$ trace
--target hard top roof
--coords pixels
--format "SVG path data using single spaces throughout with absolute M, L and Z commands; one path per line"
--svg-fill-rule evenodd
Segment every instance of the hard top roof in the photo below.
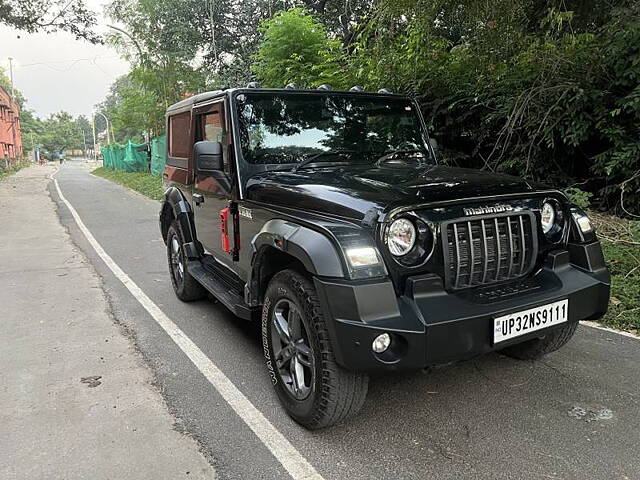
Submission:
M 207 101 L 228 94 L 236 92 L 241 92 L 252 93 L 256 92 L 279 93 L 295 93 L 326 94 L 336 93 L 337 94 L 346 94 L 376 96 L 407 97 L 406 95 L 392 93 L 370 92 L 366 91 L 336 90 L 289 88 L 257 88 L 245 87 L 243 88 L 234 88 L 204 92 L 197 94 L 171 105 L 167 109 L 167 113 L 180 110 L 184 110 L 189 106 Z

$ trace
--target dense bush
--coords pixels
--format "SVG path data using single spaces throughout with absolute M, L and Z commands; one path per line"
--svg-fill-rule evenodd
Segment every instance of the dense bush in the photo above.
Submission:
M 418 96 L 435 136 L 447 147 L 447 160 L 455 164 L 516 173 L 559 186 L 581 183 L 580 188 L 598 193 L 597 206 L 607 208 L 620 207 L 620 186 L 624 183 L 626 208 L 637 212 L 640 199 L 640 4 L 620 2 L 613 8 L 602 2 L 593 2 L 590 9 L 576 4 L 575 11 L 554 7 L 552 2 L 436 2 L 416 0 L 390 1 L 385 2 L 362 31 L 351 62 L 361 81 L 371 88 L 386 86 Z

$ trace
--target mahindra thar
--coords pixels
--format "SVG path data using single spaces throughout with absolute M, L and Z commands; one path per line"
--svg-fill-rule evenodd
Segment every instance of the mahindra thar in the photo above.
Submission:
M 440 165 L 419 109 L 412 99 L 383 90 L 371 94 L 358 87 L 338 92 L 326 86 L 304 91 L 291 84 L 283 89 L 264 89 L 252 84 L 245 88 L 202 93 L 172 105 L 167 111 L 167 164 L 163 174 L 166 191 L 160 214 L 160 230 L 166 243 L 170 276 L 177 297 L 186 302 L 211 294 L 238 317 L 260 322 L 266 371 L 284 408 L 293 419 L 311 430 L 332 425 L 359 411 L 365 399 L 369 373 L 420 369 L 449 364 L 494 351 L 520 359 L 534 359 L 562 347 L 573 336 L 579 320 L 600 318 L 607 310 L 611 279 L 589 217 L 558 191 L 517 177 Z

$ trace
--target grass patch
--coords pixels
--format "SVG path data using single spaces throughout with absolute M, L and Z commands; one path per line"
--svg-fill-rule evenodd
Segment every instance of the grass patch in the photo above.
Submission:
M 4 161 L 0 161 L 0 180 L 1 180 L 13 174 L 22 169 L 32 165 L 32 163 L 27 161 L 20 161 L 16 163 L 17 164 L 6 169 Z
M 595 224 L 603 247 L 604 255 L 612 275 L 611 299 L 608 313 L 601 321 L 608 326 L 633 332 L 640 333 L 640 221 L 625 220 L 616 217 L 592 213 L 590 215 Z
M 146 172 L 126 172 L 114 170 L 104 167 L 99 167 L 91 173 L 95 175 L 109 180 L 127 187 L 155 200 L 160 200 L 163 198 L 164 190 L 162 183 L 162 178 L 154 176 Z

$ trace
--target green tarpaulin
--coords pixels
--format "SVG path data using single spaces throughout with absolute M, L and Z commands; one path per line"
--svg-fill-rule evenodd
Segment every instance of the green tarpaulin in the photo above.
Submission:
M 166 137 L 164 134 L 163 136 L 155 137 L 151 140 L 150 144 L 151 154 L 151 161 L 150 170 L 151 174 L 157 176 L 161 176 L 164 170 L 166 162 Z
M 103 155 L 103 165 L 108 168 L 129 172 L 143 172 L 149 170 L 148 161 L 148 157 L 145 144 L 137 144 L 130 141 L 125 145 L 112 144 L 102 148 L 101 151 Z

